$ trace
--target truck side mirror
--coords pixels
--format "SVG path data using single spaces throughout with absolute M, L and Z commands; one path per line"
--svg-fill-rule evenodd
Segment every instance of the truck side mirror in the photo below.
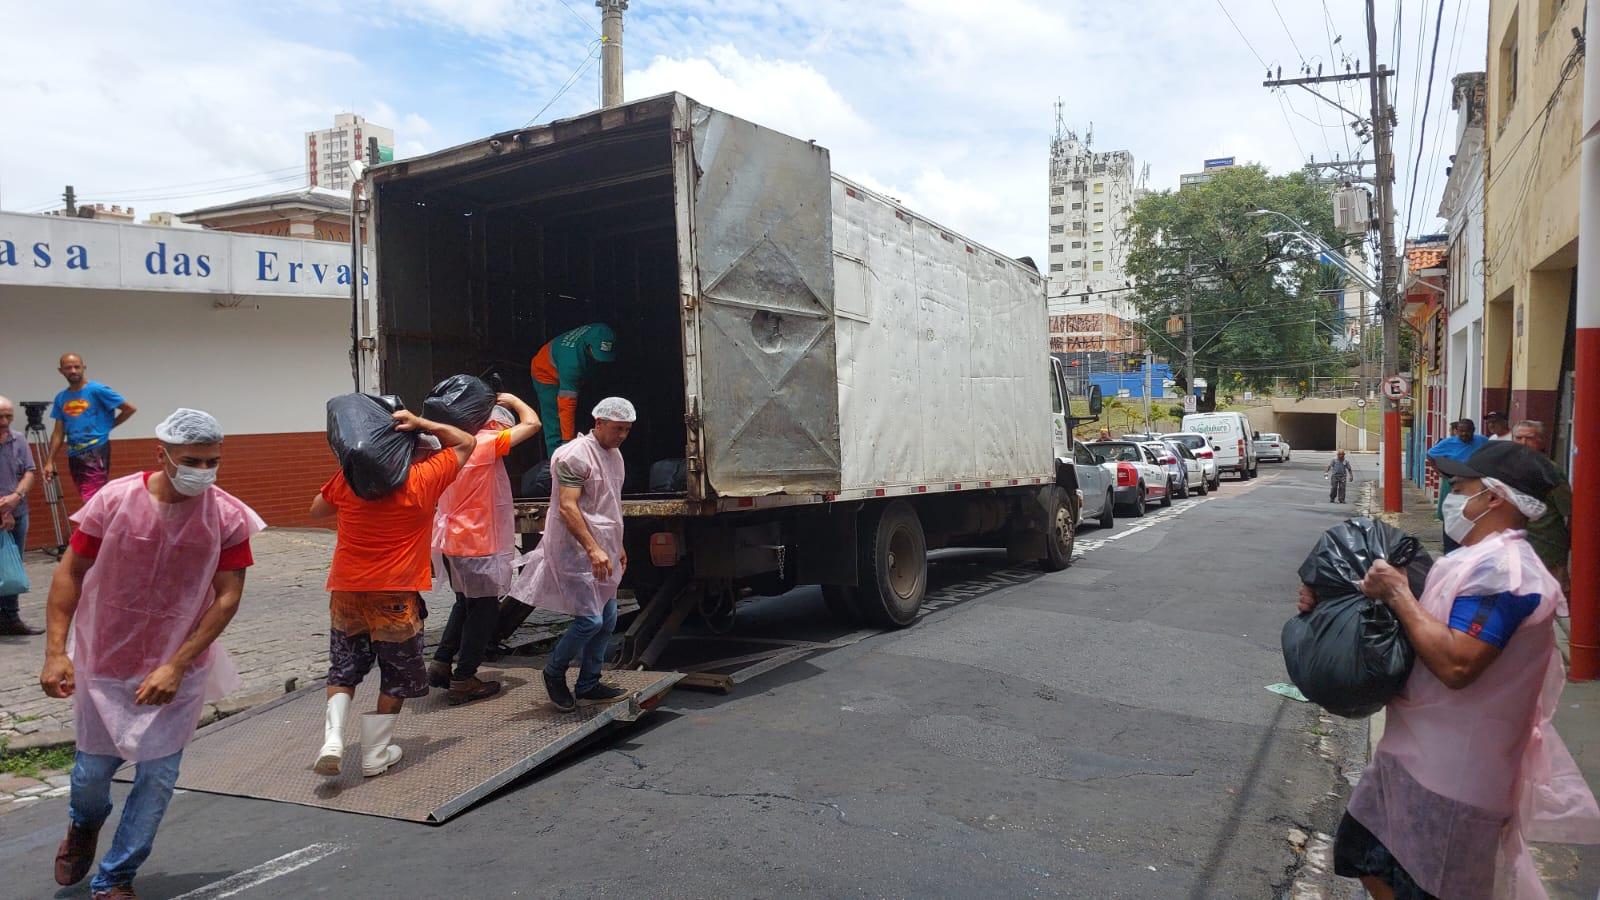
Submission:
M 1098 417 L 1102 414 L 1103 404 L 1102 392 L 1099 385 L 1091 385 L 1088 390 L 1089 413 L 1093 416 Z

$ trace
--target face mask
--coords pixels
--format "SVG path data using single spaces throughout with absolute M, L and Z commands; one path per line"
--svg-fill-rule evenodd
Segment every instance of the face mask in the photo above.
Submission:
M 1487 511 L 1475 518 L 1468 518 L 1464 510 L 1471 499 L 1488 491 L 1486 489 L 1469 496 L 1453 493 L 1447 496 L 1443 502 L 1441 511 L 1445 534 L 1458 543 L 1465 541 L 1477 522 Z
M 193 497 L 202 493 L 217 480 L 218 469 L 183 466 L 173 462 L 169 454 L 163 448 L 163 454 L 174 467 L 175 473 L 169 474 L 169 479 L 177 492 L 185 496 Z

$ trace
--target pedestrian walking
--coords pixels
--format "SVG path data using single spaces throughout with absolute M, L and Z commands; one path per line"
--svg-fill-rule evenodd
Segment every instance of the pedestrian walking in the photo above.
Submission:
M 86 367 L 81 356 L 69 352 L 60 358 L 58 370 L 69 385 L 55 396 L 51 412 L 55 423 L 43 472 L 45 479 L 57 478 L 54 461 L 61 448 L 66 448 L 70 473 L 82 500 L 86 502 L 108 483 L 110 467 L 110 432 L 136 414 L 136 408 L 113 389 L 86 378 Z
M 13 402 L 0 395 L 0 529 L 10 533 L 19 551 L 26 550 L 29 521 L 29 511 L 26 499 L 36 480 L 35 464 L 24 435 L 11 427 L 15 414 Z M 43 633 L 42 629 L 28 625 L 21 619 L 18 595 L 0 596 L 0 636 L 33 636 Z
M 1350 800 L 1333 848 L 1336 873 L 1361 880 L 1373 897 L 1545 897 L 1527 842 L 1537 840 L 1600 844 L 1600 808 L 1551 723 L 1566 676 L 1554 634 L 1556 617 L 1567 615 L 1566 597 L 1522 534 L 1528 521 L 1544 514 L 1544 499 L 1557 482 L 1551 462 L 1526 447 L 1508 441 L 1491 443 L 1463 461 L 1443 456 L 1437 466 L 1454 480 L 1445 511 L 1446 529 L 1462 546 L 1432 566 L 1421 599 L 1412 594 L 1406 574 L 1379 559 L 1359 587 L 1393 611 L 1417 655 L 1404 691 L 1387 704 L 1384 733 Z
M 448 688 L 447 701 L 453 705 L 495 695 L 500 687 L 499 681 L 481 681 L 476 675 L 494 632 L 500 599 L 511 586 L 516 538 L 512 492 L 503 459 L 515 447 L 537 434 L 542 422 L 530 406 L 512 394 L 502 392 L 486 426 L 477 433 L 473 452 L 454 483 L 441 495 L 433 525 L 433 551 L 441 555 L 456 598 L 427 676 L 431 687 Z
M 1570 591 L 1570 571 L 1569 562 L 1571 542 L 1570 527 L 1572 512 L 1572 489 L 1566 474 L 1556 469 L 1558 482 L 1545 499 L 1547 508 L 1545 514 L 1530 521 L 1527 528 L 1527 539 L 1546 566 L 1561 584 L 1564 593 Z M 1512 440 L 1544 455 L 1547 448 L 1545 425 L 1537 420 L 1522 420 L 1512 431 Z
M 564 332 L 542 346 L 532 359 L 531 373 L 544 427 L 546 448 L 552 459 L 556 449 L 577 436 L 577 416 L 580 392 L 591 376 L 594 363 L 612 363 L 616 358 L 616 336 L 611 326 L 603 323 L 592 323 Z
M 313 768 L 324 776 L 338 775 L 342 767 L 344 724 L 356 689 L 375 664 L 380 668 L 380 690 L 375 711 L 361 717 L 362 774 L 369 777 L 382 774 L 402 757 L 402 748 L 391 744 L 396 720 L 405 700 L 428 694 L 422 633 L 424 610 L 419 592 L 432 588 L 430 541 L 434 513 L 441 495 L 453 483 L 475 447 L 472 436 L 456 428 L 420 418 L 404 409 L 392 414 L 398 430 L 433 436 L 442 449 L 428 454 L 420 451 L 410 466 L 405 483 L 377 500 L 364 500 L 353 491 L 341 470 L 325 483 L 309 510 L 312 518 L 336 517 L 336 542 L 326 586 L 330 594 L 329 664 L 324 739 Z
M 605 398 L 593 409 L 594 429 L 559 448 L 551 463 L 555 481 L 543 537 L 511 589 L 510 596 L 523 603 L 573 616 L 573 621 L 549 654 L 543 675 L 550 702 L 564 712 L 577 706 L 613 703 L 625 697 L 625 692 L 601 681 L 601 669 L 617 615 L 616 591 L 627 565 L 621 499 L 625 469 L 620 449 L 637 417 L 633 405 L 622 397 Z M 581 667 L 574 687 L 569 690 L 565 673 L 575 657 Z
M 1513 440 L 1513 435 L 1505 414 L 1497 411 L 1492 411 L 1485 414 L 1483 418 L 1485 435 L 1488 440 Z
M 1346 503 L 1346 482 L 1353 479 L 1353 468 L 1346 458 L 1346 452 L 1342 449 L 1336 451 L 1336 457 L 1326 466 L 1325 473 L 1330 481 L 1330 502 Z
M 112 810 L 110 787 L 113 774 L 127 761 L 136 764 L 134 779 L 115 836 L 91 883 L 93 898 L 134 898 L 132 879 L 148 855 L 174 789 L 183 752 L 196 728 L 205 704 L 238 687 L 239 680 L 225 650 L 213 644 L 237 612 L 251 558 L 250 537 L 266 526 L 252 509 L 214 485 L 222 455 L 223 431 L 212 415 L 180 408 L 157 427 L 156 469 L 112 480 L 72 517 L 78 526 L 53 576 L 48 602 L 45 662 L 39 680 L 46 695 L 74 698 L 77 752 L 71 778 L 68 830 L 55 859 L 55 878 L 60 885 L 77 884 L 93 865 L 99 831 Z
M 1427 453 L 1427 461 L 1438 469 L 1436 462 L 1440 458 L 1464 461 L 1488 442 L 1486 438 L 1475 434 L 1475 424 L 1469 419 L 1461 419 L 1451 424 L 1452 435 L 1433 444 Z M 1442 521 L 1444 502 L 1452 490 L 1449 476 L 1441 474 L 1436 514 Z M 1443 537 L 1443 545 L 1446 552 L 1450 552 L 1460 545 L 1445 530 Z

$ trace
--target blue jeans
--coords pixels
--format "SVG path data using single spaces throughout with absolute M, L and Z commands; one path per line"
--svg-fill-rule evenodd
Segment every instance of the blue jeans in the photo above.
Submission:
M 579 659 L 580 669 L 574 692 L 581 694 L 598 685 L 606 649 L 615 627 L 618 613 L 617 603 L 614 597 L 604 607 L 601 615 L 576 617 L 550 653 L 543 673 L 552 677 L 565 678 L 565 673 L 574 656 Z
M 15 525 L 11 532 L 17 544 L 19 551 L 25 551 L 29 521 L 28 509 L 25 501 L 13 511 Z M 19 617 L 18 595 L 0 596 L 0 619 Z
M 169 756 L 137 763 L 133 787 L 125 802 L 121 818 L 111 845 L 104 855 L 90 885 L 92 891 L 104 891 L 120 884 L 131 884 L 138 868 L 151 852 L 156 833 L 173 793 L 182 755 L 182 750 Z M 112 809 L 110 787 L 113 775 L 124 762 L 116 756 L 89 754 L 78 751 L 72 773 L 69 813 L 72 823 L 81 828 L 98 829 L 108 817 Z

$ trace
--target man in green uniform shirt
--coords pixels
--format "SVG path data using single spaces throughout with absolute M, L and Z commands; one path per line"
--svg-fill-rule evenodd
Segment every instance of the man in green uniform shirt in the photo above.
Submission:
M 1545 499 L 1547 510 L 1543 516 L 1529 522 L 1527 528 L 1527 539 L 1540 559 L 1562 585 L 1564 591 L 1571 589 L 1568 562 L 1570 550 L 1570 535 L 1569 526 L 1572 502 L 1571 486 L 1564 473 L 1560 473 L 1558 485 L 1549 492 Z M 1535 420 L 1522 420 L 1511 430 L 1511 439 L 1544 454 L 1546 441 L 1545 428 L 1542 422 Z

